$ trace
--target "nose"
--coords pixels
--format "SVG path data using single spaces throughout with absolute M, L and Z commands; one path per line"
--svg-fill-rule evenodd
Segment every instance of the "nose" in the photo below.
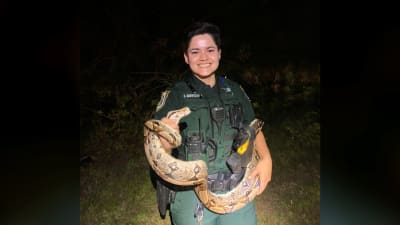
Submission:
M 207 52 L 203 51 L 201 51 L 200 54 L 200 60 L 207 60 L 208 57 Z

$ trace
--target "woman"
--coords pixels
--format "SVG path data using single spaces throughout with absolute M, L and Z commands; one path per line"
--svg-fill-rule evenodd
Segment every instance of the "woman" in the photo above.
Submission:
M 189 66 L 192 74 L 185 79 L 174 84 L 163 93 L 156 110 L 155 119 L 159 119 L 181 133 L 183 143 L 176 150 L 161 136 L 161 141 L 166 151 L 172 151 L 175 156 L 183 160 L 196 160 L 200 159 L 206 162 L 208 170 L 208 186 L 212 192 L 223 193 L 230 190 L 238 182 L 237 178 L 244 173 L 236 173 L 227 161 L 233 150 L 232 145 L 240 127 L 251 122 L 255 116 L 251 103 L 241 86 L 234 82 L 216 74 L 221 56 L 221 41 L 219 28 L 213 24 L 201 22 L 192 25 L 186 35 L 186 41 L 184 45 L 184 60 Z M 170 205 L 170 214 L 174 225 L 196 225 L 200 222 L 204 225 L 257 225 L 254 202 L 252 201 L 239 210 L 226 214 L 215 213 L 204 207 L 197 197 L 192 187 L 169 187 L 174 195 Z M 255 137 L 255 143 L 260 159 L 254 171 L 250 176 L 260 176 L 260 187 L 257 194 L 262 194 L 271 178 L 272 170 L 272 160 L 262 131 Z M 178 109 L 187 106 L 192 110 L 190 114 L 182 119 L 179 125 L 165 117 L 169 111 Z

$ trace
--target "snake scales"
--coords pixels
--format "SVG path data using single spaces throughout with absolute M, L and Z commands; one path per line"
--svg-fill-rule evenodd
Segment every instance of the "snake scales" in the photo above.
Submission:
M 170 152 L 166 152 L 161 143 L 159 135 L 163 137 L 173 146 L 178 147 L 181 143 L 181 137 L 179 133 L 159 120 L 152 119 L 145 122 L 144 131 L 144 147 L 147 160 L 154 171 L 164 180 L 175 185 L 180 185 L 187 186 L 194 185 L 194 190 L 202 203 L 211 211 L 222 214 L 233 212 L 243 207 L 255 197 L 259 186 L 259 177 L 249 178 L 249 176 L 254 169 L 258 162 L 259 157 L 254 148 L 254 141 L 251 145 L 250 149 L 252 152 L 252 158 L 247 167 L 244 177 L 237 186 L 227 193 L 219 194 L 213 193 L 208 189 L 207 178 L 208 174 L 205 162 L 201 160 L 189 161 L 184 161 L 171 156 Z M 178 124 L 181 118 L 191 113 L 187 106 L 177 110 L 171 111 L 167 114 L 167 118 L 174 120 Z M 254 119 L 249 126 L 254 128 L 256 134 L 261 130 L 262 124 L 262 120 Z

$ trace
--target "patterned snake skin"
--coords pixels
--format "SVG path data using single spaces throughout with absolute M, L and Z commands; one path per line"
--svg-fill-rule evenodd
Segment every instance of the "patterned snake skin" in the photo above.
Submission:
M 201 160 L 189 161 L 182 161 L 170 155 L 162 146 L 159 136 L 164 137 L 172 146 L 177 147 L 181 145 L 181 137 L 179 133 L 159 120 L 149 120 L 145 123 L 144 130 L 144 147 L 147 160 L 151 167 L 161 178 L 170 183 L 177 185 L 187 186 L 194 185 L 194 189 L 201 202 L 211 211 L 222 214 L 233 212 L 243 207 L 249 202 L 254 199 L 259 188 L 259 178 L 257 177 L 250 179 L 248 177 L 257 165 L 259 157 L 254 147 L 254 142 L 251 144 L 251 148 L 247 150 L 252 152 L 252 159 L 248 164 L 244 177 L 236 187 L 230 191 L 222 194 L 217 194 L 208 190 L 207 178 L 208 174 L 205 162 Z M 167 118 L 174 120 L 178 124 L 180 119 L 191 112 L 187 106 L 177 110 L 171 111 L 167 114 Z M 249 125 L 255 129 L 256 134 L 261 130 L 263 122 L 258 119 L 254 119 Z

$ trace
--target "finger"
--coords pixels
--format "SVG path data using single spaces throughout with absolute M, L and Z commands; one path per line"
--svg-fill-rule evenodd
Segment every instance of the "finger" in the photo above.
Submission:
M 262 181 L 260 179 L 260 186 L 258 190 L 257 195 L 260 195 L 262 193 L 264 189 L 264 185 Z
M 161 119 L 162 122 L 166 124 L 170 127 L 177 131 L 179 131 L 179 127 L 177 123 L 175 121 L 164 117 L 164 118 Z
M 257 195 L 261 194 L 266 188 L 268 184 L 268 183 L 265 179 L 264 181 L 260 181 L 261 183 L 260 182 L 260 187 Z
M 257 175 L 257 170 L 253 170 L 249 176 L 250 180 L 251 179 Z

